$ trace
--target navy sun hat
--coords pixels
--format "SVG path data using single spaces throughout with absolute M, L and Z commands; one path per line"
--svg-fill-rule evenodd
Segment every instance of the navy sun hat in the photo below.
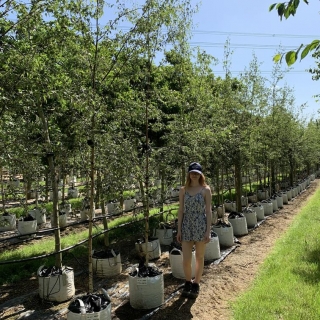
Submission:
M 188 169 L 188 173 L 192 172 L 196 172 L 200 174 L 202 174 L 202 168 L 200 164 L 196 162 L 194 162 L 190 164 Z

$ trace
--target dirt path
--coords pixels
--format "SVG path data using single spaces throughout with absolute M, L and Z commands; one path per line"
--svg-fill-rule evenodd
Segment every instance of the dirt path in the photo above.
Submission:
M 163 248 L 161 258 L 155 262 L 164 273 L 165 293 L 165 299 L 169 299 L 164 306 L 153 314 L 145 315 L 151 311 L 135 310 L 130 307 L 128 291 L 128 273 L 134 261 L 134 241 L 128 239 L 121 244 L 121 254 L 123 269 L 121 274 L 111 279 L 95 279 L 95 288 L 103 287 L 108 291 L 112 299 L 112 320 L 121 320 L 150 319 L 155 320 L 172 319 L 231 320 L 231 313 L 228 304 L 249 287 L 256 275 L 259 267 L 272 248 L 276 240 L 285 232 L 296 215 L 320 185 L 320 180 L 317 179 L 311 182 L 310 187 L 292 200 L 280 210 L 267 218 L 260 226 L 239 239 L 240 243 L 220 264 L 208 264 L 205 268 L 199 296 L 195 301 L 180 297 L 179 290 L 176 295 L 171 294 L 185 281 L 173 277 L 170 268 L 168 248 Z M 66 309 L 70 302 L 60 304 L 41 301 L 38 295 L 38 282 L 36 277 L 32 276 L 24 282 L 17 285 L 8 285 L 0 287 L 0 318 L 8 320 L 25 319 L 39 320 L 60 319 L 66 319 Z M 75 286 L 77 295 L 86 293 L 88 280 L 86 271 L 77 275 L 77 269 L 75 265 Z M 85 264 L 88 258 L 84 257 L 81 261 L 83 270 L 87 269 Z
M 152 317 L 153 320 L 174 319 L 213 320 L 217 319 L 222 320 L 231 320 L 231 312 L 228 305 L 233 300 L 242 292 L 248 289 L 255 277 L 259 267 L 269 253 L 276 241 L 287 229 L 296 215 L 314 193 L 320 184 L 318 179 L 312 181 L 309 188 L 291 201 L 276 213 L 271 216 L 257 228 L 244 237 L 239 238 L 241 245 L 229 255 L 225 259 L 222 263 L 206 268 L 203 277 L 199 296 L 196 301 L 187 300 L 178 296 L 170 301 L 165 307 Z

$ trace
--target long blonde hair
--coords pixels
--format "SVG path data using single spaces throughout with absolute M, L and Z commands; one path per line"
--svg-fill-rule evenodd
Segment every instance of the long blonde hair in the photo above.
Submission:
M 199 179 L 199 184 L 204 187 L 204 186 L 208 186 L 207 185 L 205 182 L 205 177 L 201 172 Z M 190 186 L 191 182 L 190 173 L 190 171 L 187 175 L 187 179 L 185 184 L 185 188 L 191 187 Z

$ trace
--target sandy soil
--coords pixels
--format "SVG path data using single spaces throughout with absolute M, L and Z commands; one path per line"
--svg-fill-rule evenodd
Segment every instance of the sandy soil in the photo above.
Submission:
M 275 242 L 288 228 L 296 215 L 320 185 L 320 179 L 313 180 L 308 188 L 281 209 L 266 219 L 260 226 L 251 231 L 246 236 L 238 237 L 239 242 L 230 253 L 219 264 L 206 263 L 199 296 L 195 301 L 180 297 L 180 288 L 184 281 L 173 277 L 171 271 L 169 260 L 169 246 L 163 246 L 161 257 L 154 262 L 164 272 L 165 294 L 165 302 L 163 306 L 155 310 L 135 310 L 130 306 L 128 288 L 128 274 L 130 268 L 137 258 L 132 239 L 125 240 L 119 245 L 123 267 L 123 272 L 118 276 L 108 279 L 94 279 L 95 291 L 102 287 L 107 290 L 112 300 L 112 320 L 150 319 L 154 320 L 173 319 L 230 320 L 232 315 L 228 304 L 241 293 L 248 289 L 256 276 L 259 266 L 271 250 Z M 0 287 L 0 319 L 30 319 L 34 320 L 55 319 L 66 319 L 66 309 L 70 302 L 60 303 L 61 304 L 43 301 L 38 297 L 38 282 L 34 274 L 23 283 L 18 285 L 10 284 Z M 73 265 L 75 272 L 75 278 L 76 296 L 87 292 L 88 275 L 85 267 L 87 258 L 68 259 L 68 266 Z

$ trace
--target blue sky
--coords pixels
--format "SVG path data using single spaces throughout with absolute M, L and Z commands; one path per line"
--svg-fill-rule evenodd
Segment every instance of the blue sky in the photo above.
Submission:
M 226 1 L 218 0 L 203 0 L 198 12 L 194 17 L 194 28 L 192 35 L 191 44 L 196 45 L 219 60 L 218 65 L 212 65 L 212 70 L 223 77 L 222 61 L 224 56 L 224 45 L 226 41 L 230 40 L 230 48 L 232 52 L 230 69 L 233 76 L 237 76 L 242 71 L 248 67 L 254 53 L 261 64 L 260 69 L 264 77 L 270 77 L 273 64 L 272 59 L 280 45 L 284 48 L 291 50 L 298 48 L 301 43 L 308 44 L 314 39 L 320 39 L 320 35 L 317 31 L 320 20 L 319 12 L 320 8 L 319 1 L 310 1 L 308 6 L 302 1 L 295 16 L 281 21 L 276 11 L 269 12 L 269 7 L 276 0 L 232 0 Z M 320 105 L 313 96 L 320 93 L 320 81 L 312 81 L 312 75 L 305 70 L 316 65 L 313 57 L 309 56 L 300 62 L 296 62 L 292 69 L 286 75 L 283 84 L 287 83 L 294 91 L 297 106 L 306 103 L 306 107 L 302 115 L 308 118 L 316 116 Z M 285 62 L 282 67 L 286 67 Z

